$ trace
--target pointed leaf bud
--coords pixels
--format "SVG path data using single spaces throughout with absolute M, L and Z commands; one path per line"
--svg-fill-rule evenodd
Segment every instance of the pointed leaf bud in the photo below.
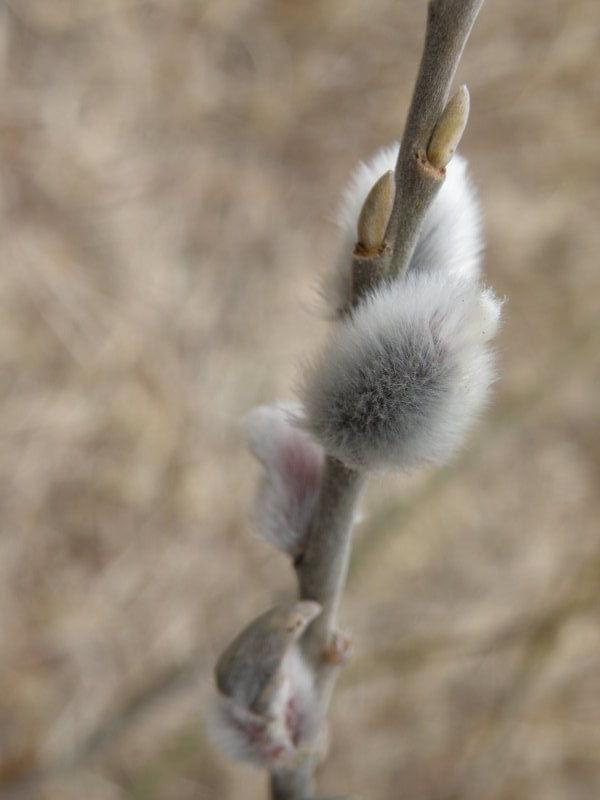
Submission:
M 435 127 L 427 149 L 427 159 L 435 167 L 440 170 L 444 169 L 450 161 L 461 139 L 468 120 L 470 102 L 469 93 L 466 85 L 462 85 L 448 102 Z
M 371 189 L 362 207 L 357 223 L 358 247 L 367 254 L 373 254 L 380 250 L 384 243 L 384 238 L 394 202 L 395 189 L 394 174 L 390 169 L 378 179 Z

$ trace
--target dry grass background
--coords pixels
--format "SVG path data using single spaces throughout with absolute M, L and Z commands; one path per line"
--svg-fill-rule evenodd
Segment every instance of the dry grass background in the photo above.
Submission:
M 285 561 L 251 536 L 246 521 L 257 471 L 240 440 L 237 421 L 254 403 L 290 396 L 298 361 L 323 338 L 326 326 L 310 315 L 316 279 L 335 256 L 335 231 L 327 220 L 351 166 L 399 133 L 419 57 L 425 12 L 423 0 L 205 0 L 11 0 L 1 5 L 0 38 L 3 87 L 0 111 L 1 192 L 0 635 L 0 797 L 30 800 L 251 800 L 265 797 L 263 775 L 227 762 L 208 744 L 200 718 L 218 649 L 252 616 L 285 595 L 291 584 Z M 500 349 L 503 375 L 492 407 L 458 462 L 442 472 L 371 482 L 367 519 L 360 528 L 343 616 L 355 636 L 356 654 L 335 695 L 332 750 L 320 776 L 323 790 L 351 791 L 369 800 L 593 800 L 600 796 L 600 422 L 599 415 L 600 207 L 600 6 L 593 0 L 535 3 L 487 1 L 459 72 L 472 91 L 472 118 L 464 143 L 486 212 L 488 276 L 508 302 Z

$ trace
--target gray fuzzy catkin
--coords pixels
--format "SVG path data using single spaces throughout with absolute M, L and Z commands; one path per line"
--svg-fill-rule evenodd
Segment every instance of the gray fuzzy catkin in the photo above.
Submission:
M 494 374 L 492 353 L 487 343 L 496 331 L 501 305 L 489 290 L 482 291 L 478 282 L 466 277 L 449 276 L 437 271 L 416 273 L 377 289 L 347 318 L 338 322 L 323 352 L 306 370 L 301 390 L 308 428 L 328 452 L 350 466 L 360 468 L 408 468 L 421 463 L 441 463 L 452 455 L 484 403 Z

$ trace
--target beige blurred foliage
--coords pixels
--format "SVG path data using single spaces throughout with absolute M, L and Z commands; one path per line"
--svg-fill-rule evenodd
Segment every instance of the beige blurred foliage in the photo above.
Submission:
M 246 621 L 290 591 L 291 580 L 285 560 L 250 535 L 248 516 L 257 469 L 242 446 L 238 420 L 254 403 L 291 396 L 298 363 L 318 345 L 327 327 L 314 314 L 316 279 L 335 258 L 336 232 L 329 220 L 345 178 L 355 162 L 399 134 L 412 87 L 424 26 L 424 0 L 155 0 L 5 0 L 0 12 L 1 124 L 0 417 L 0 797 L 30 800 L 261 800 L 265 776 L 221 758 L 206 739 L 202 718 L 216 654 Z M 600 797 L 600 425 L 599 413 L 600 209 L 600 6 L 593 0 L 530 2 L 487 0 L 459 71 L 471 92 L 472 116 L 463 143 L 486 210 L 488 279 L 508 299 L 500 349 L 502 372 L 494 403 L 458 461 L 439 473 L 372 480 L 342 615 L 357 644 L 334 699 L 331 752 L 319 779 L 324 792 L 353 792 L 369 800 L 593 800 Z

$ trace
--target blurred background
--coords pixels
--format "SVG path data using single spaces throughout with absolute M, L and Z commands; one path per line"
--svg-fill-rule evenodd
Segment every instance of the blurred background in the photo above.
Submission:
M 331 221 L 340 190 L 354 164 L 400 134 L 420 54 L 425 18 L 425 0 L 102 0 L 3 0 L 0 13 L 1 129 L 0 346 L 0 797 L 49 800 L 256 800 L 266 797 L 264 775 L 224 759 L 207 740 L 202 718 L 217 654 L 250 618 L 289 594 L 292 584 L 287 561 L 252 536 L 248 520 L 258 468 L 244 449 L 238 421 L 253 404 L 291 397 L 299 363 L 317 347 L 328 329 L 315 313 L 317 280 L 335 259 L 338 235 Z M 355 639 L 355 657 L 343 673 L 332 710 L 332 749 L 319 777 L 322 793 L 350 792 L 370 800 L 595 800 L 600 796 L 600 357 L 600 224 L 600 6 L 593 0 L 533 2 L 487 0 L 458 71 L 471 90 L 472 116 L 463 143 L 485 210 L 488 281 L 508 299 L 499 347 L 501 374 L 493 403 L 457 461 L 442 471 L 372 480 L 341 617 Z

